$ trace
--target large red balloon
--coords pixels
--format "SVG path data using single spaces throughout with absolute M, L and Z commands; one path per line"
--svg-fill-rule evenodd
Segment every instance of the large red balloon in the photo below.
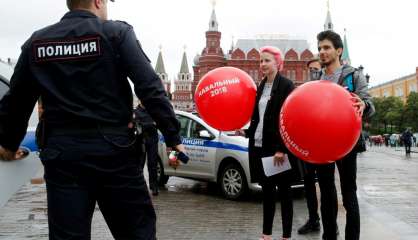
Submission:
M 214 128 L 223 131 L 229 131 L 242 128 L 250 120 L 255 102 L 256 90 L 256 85 L 250 76 L 245 72 L 237 68 L 231 67 L 223 67 L 212 70 L 203 76 L 198 85 L 194 96 L 197 110 L 202 119 Z
M 281 110 L 279 123 L 281 136 L 288 149 L 301 159 L 313 163 L 329 163 L 340 159 L 349 153 L 355 145 L 359 137 L 361 130 L 361 118 L 356 113 L 350 93 L 342 87 L 329 81 L 322 80 L 305 83 L 290 94 L 284 103 Z

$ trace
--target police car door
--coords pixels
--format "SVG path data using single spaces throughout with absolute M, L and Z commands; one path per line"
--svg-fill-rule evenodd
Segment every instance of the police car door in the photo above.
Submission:
M 195 120 L 191 119 L 190 126 L 190 137 L 182 141 L 185 145 L 191 160 L 189 164 L 189 171 L 195 178 L 208 179 L 213 177 L 214 168 L 216 160 L 216 149 L 214 145 L 214 141 L 215 137 L 210 131 L 201 124 Z
M 159 143 L 161 147 L 160 149 L 159 147 L 159 154 L 162 160 L 165 174 L 167 174 L 173 176 L 182 176 L 186 173 L 188 172 L 189 164 L 182 164 L 176 169 L 174 169 L 168 165 L 168 156 L 165 145 L 164 138 L 161 134 L 161 132 L 159 132 Z M 176 117 L 180 124 L 180 131 L 179 133 L 181 137 L 183 142 L 187 139 L 189 138 L 190 119 L 186 117 L 176 113 Z M 187 153 L 187 148 L 186 150 L 186 155 Z
M 30 178 L 36 175 L 42 165 L 36 153 L 37 149 L 35 144 L 34 127 L 32 119 L 37 119 L 37 112 L 35 111 L 31 118 L 28 131 L 21 145 L 20 150 L 23 155 L 24 160 L 18 161 L 6 162 L 0 161 L 0 210 L 23 184 L 27 183 Z M 9 89 L 9 79 L 13 70 L 6 68 L 11 68 L 10 66 L 6 66 L 0 61 L 0 100 Z M 7 71 L 11 71 L 8 75 Z

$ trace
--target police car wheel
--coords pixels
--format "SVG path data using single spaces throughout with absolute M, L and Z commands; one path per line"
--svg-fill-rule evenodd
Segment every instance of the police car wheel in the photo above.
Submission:
M 247 187 L 248 189 L 246 178 L 244 172 L 241 167 L 237 164 L 235 163 L 231 163 L 233 164 L 229 164 L 224 168 L 220 177 L 220 184 L 223 195 L 228 199 L 229 199 L 233 200 L 238 199 L 244 195 L 247 191 Z
M 157 172 L 157 178 L 159 186 L 163 186 L 168 182 L 169 176 L 168 176 L 164 174 L 164 170 L 163 165 L 161 161 L 158 161 Z

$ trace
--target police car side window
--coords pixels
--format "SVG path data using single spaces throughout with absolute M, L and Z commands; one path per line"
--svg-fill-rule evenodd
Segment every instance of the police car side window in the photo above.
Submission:
M 180 123 L 180 135 L 183 137 L 189 137 L 188 131 L 190 119 L 187 118 L 179 115 L 176 116 L 178 120 Z
M 203 130 L 207 130 L 204 126 L 199 123 L 195 121 L 192 121 L 191 130 L 191 138 L 201 138 L 199 132 Z

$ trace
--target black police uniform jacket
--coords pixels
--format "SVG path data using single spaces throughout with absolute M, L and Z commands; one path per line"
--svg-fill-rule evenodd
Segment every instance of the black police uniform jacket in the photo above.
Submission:
M 167 145 L 171 146 L 181 143 L 179 133 L 179 125 L 161 81 L 150 64 L 149 60 L 142 49 L 131 26 L 123 22 L 102 20 L 90 12 L 82 10 L 75 10 L 69 12 L 57 23 L 35 32 L 22 47 L 22 51 L 11 79 L 9 91 L 0 102 L 0 145 L 10 150 L 16 150 L 25 134 L 28 121 L 37 100 L 41 97 L 44 109 L 43 117 L 49 126 L 60 126 L 64 127 L 69 125 L 83 127 L 98 124 L 114 126 L 127 126 L 132 119 L 133 111 L 133 97 L 128 78 L 133 82 L 135 92 L 152 117 L 163 134 Z
M 273 83 L 270 99 L 267 104 L 264 116 L 264 120 L 262 144 L 262 151 L 264 156 L 258 156 L 254 151 L 254 137 L 257 126 L 259 122 L 259 115 L 258 104 L 262 94 L 267 78 L 264 78 L 261 82 L 257 90 L 256 100 L 249 128 L 246 131 L 246 135 L 249 139 L 249 161 L 251 178 L 251 182 L 261 182 L 266 179 L 260 157 L 273 156 L 278 151 L 289 154 L 289 158 L 292 168 L 286 175 L 293 179 L 295 176 L 295 170 L 298 169 L 296 159 L 290 154 L 283 141 L 280 135 L 279 128 L 279 116 L 281 108 L 286 98 L 295 88 L 293 82 L 277 73 Z

